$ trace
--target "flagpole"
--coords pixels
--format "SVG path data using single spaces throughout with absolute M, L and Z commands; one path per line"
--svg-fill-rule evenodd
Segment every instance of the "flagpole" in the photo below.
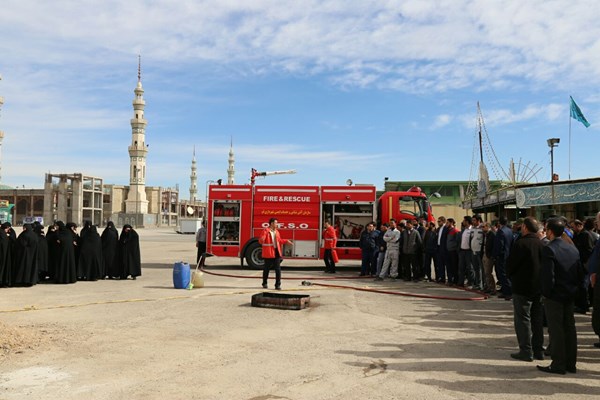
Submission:
M 569 119 L 569 157 L 568 176 L 569 180 L 571 180 L 571 119 L 572 119 L 570 114 Z
M 571 178 L 571 119 L 575 119 L 583 124 L 587 129 L 590 125 L 586 119 L 578 105 L 575 102 L 570 95 L 570 107 L 569 130 L 569 168 L 568 175 L 569 181 Z

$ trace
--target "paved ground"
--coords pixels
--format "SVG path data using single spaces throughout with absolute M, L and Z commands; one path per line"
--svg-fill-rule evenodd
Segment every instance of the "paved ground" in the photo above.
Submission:
M 577 316 L 579 336 L 579 371 L 576 375 L 548 376 L 538 372 L 534 363 L 512 361 L 508 355 L 517 348 L 512 327 L 511 304 L 502 300 L 464 301 L 426 299 L 352 290 L 300 285 L 301 279 L 284 281 L 285 293 L 310 293 L 313 305 L 305 311 L 288 311 L 250 307 L 251 294 L 259 292 L 259 272 L 240 269 L 238 259 L 208 259 L 213 272 L 254 277 L 248 278 L 206 275 L 206 287 L 189 291 L 172 289 L 172 262 L 194 260 L 193 238 L 164 230 L 142 230 L 141 234 L 143 275 L 139 280 L 84 282 L 66 286 L 41 285 L 31 288 L 0 289 L 0 328 L 16 340 L 0 354 L 0 400 L 24 399 L 26 395 L 42 399 L 256 399 L 458 399 L 471 398 L 504 399 L 540 398 L 573 399 L 597 398 L 600 394 L 600 350 L 594 349 L 589 316 Z M 342 267 L 335 284 L 410 293 L 468 298 L 469 293 L 425 283 L 376 283 L 370 280 L 355 280 L 356 269 Z M 285 263 L 296 267 L 284 270 L 284 276 L 324 283 L 320 269 L 304 267 L 321 263 L 295 261 Z

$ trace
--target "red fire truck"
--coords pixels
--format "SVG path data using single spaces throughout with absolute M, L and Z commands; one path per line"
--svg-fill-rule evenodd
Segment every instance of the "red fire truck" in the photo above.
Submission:
M 250 185 L 209 185 L 208 201 L 207 252 L 217 256 L 239 257 L 242 267 L 245 259 L 249 267 L 257 269 L 264 265 L 261 247 L 257 238 L 272 217 L 277 218 L 281 237 L 292 240 L 293 245 L 286 245 L 283 250 L 285 258 L 317 259 L 322 257 L 324 251 L 321 236 L 324 220 L 330 220 L 338 233 L 337 252 L 340 259 L 361 259 L 359 240 L 362 229 L 371 221 L 386 222 L 393 218 L 397 220 L 424 218 L 428 221 L 434 220 L 426 194 L 419 187 L 414 187 L 405 192 L 386 192 L 377 200 L 375 186 L 370 185 L 350 186 L 272 186 Z

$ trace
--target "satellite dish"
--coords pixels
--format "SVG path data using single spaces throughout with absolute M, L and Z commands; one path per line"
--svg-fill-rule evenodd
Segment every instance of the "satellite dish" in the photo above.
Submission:
M 348 186 L 352 186 L 353 182 L 351 179 L 347 179 L 346 183 Z
M 188 206 L 187 209 L 187 213 L 190 215 L 194 214 L 194 209 L 190 206 Z

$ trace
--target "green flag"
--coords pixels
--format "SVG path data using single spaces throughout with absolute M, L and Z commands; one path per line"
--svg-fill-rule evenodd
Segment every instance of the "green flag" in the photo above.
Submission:
M 570 102 L 571 100 L 570 109 L 570 114 L 571 118 L 575 119 L 582 123 L 586 128 L 590 126 L 589 122 L 587 121 L 578 105 L 575 102 L 571 96 L 570 97 Z

